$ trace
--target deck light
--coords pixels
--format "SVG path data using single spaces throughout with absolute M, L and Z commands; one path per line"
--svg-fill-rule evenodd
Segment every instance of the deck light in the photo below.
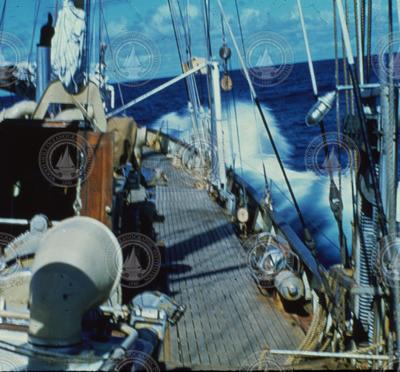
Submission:
M 326 93 L 323 97 L 319 97 L 317 101 L 308 113 L 305 121 L 307 126 L 314 126 L 319 124 L 325 117 L 331 109 L 336 98 L 336 91 Z

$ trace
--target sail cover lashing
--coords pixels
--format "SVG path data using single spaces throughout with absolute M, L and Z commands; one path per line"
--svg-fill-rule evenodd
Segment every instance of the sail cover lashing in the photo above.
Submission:
M 83 50 L 86 30 L 85 15 L 85 11 L 74 6 L 74 2 L 70 0 L 64 0 L 62 9 L 59 11 L 55 29 L 55 35 L 52 41 L 52 46 L 51 57 L 53 74 L 60 79 L 67 90 L 74 93 L 78 92 L 80 87 L 84 84 L 85 78 L 83 66 Z

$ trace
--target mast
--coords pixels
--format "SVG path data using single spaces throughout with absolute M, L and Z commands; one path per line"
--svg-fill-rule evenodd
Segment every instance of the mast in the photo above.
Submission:
M 227 182 L 226 175 L 224 151 L 224 143 L 222 127 L 222 107 L 220 85 L 220 78 L 219 63 L 213 60 L 210 36 L 210 23 L 209 14 L 210 5 L 209 0 L 204 0 L 203 5 L 204 30 L 206 46 L 206 58 L 208 62 L 208 72 L 207 76 L 208 82 L 211 92 L 211 99 L 210 103 L 211 115 L 211 136 L 210 140 L 211 150 L 211 170 L 212 168 L 211 180 L 212 184 L 217 187 L 218 190 L 225 190 Z
M 217 188 L 220 190 L 225 190 L 227 182 L 226 176 L 223 133 L 222 128 L 222 114 L 220 84 L 220 78 L 219 63 L 213 60 L 209 65 L 212 87 L 212 106 L 211 131 L 212 173 L 212 181 L 217 183 Z

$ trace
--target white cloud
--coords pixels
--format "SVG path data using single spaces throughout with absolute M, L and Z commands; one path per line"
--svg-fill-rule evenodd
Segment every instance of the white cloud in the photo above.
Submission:
M 252 23 L 255 21 L 259 21 L 260 14 L 261 14 L 259 10 L 257 9 L 251 8 L 247 8 L 243 10 L 241 18 L 244 25 L 247 25 Z
M 122 33 L 129 31 L 129 26 L 128 19 L 124 17 L 120 17 L 118 20 L 114 20 L 110 22 L 107 26 L 107 31 L 108 29 L 111 38 L 112 38 Z
M 165 34 L 169 32 L 170 30 L 170 13 L 169 8 L 167 4 L 166 4 L 159 7 L 154 14 L 151 19 L 151 26 L 156 29 L 160 32 Z
M 166 4 L 159 6 L 151 18 L 151 25 L 154 29 L 163 34 L 170 34 L 172 29 L 171 28 L 171 16 L 169 6 Z M 200 14 L 199 9 L 193 5 L 189 5 L 188 12 L 190 20 L 192 21 L 198 18 Z M 184 12 L 186 11 L 182 10 Z

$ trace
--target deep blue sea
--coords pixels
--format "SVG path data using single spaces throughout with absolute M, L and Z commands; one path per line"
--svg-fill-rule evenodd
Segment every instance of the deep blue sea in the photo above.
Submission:
M 328 191 L 329 187 L 328 178 L 316 175 L 306 169 L 305 160 L 305 153 L 312 140 L 320 135 L 319 127 L 310 128 L 305 125 L 305 117 L 315 101 L 312 89 L 307 63 L 300 63 L 294 65 L 291 73 L 285 81 L 271 88 L 255 86 L 268 118 L 278 146 L 289 172 L 289 176 L 303 212 L 317 242 L 320 260 L 328 266 L 339 261 L 338 236 L 337 227 L 329 207 Z M 244 166 L 237 169 L 258 191 L 261 199 L 264 187 L 261 161 L 266 164 L 268 176 L 274 181 L 273 193 L 274 207 L 282 213 L 301 235 L 300 225 L 291 202 L 280 172 L 273 158 L 267 135 L 251 102 L 248 86 L 241 70 L 231 72 L 234 88 L 233 93 L 222 93 L 224 108 L 234 97 L 237 108 L 243 162 Z M 185 137 L 185 130 L 191 126 L 188 118 L 187 99 L 184 82 L 168 88 L 164 93 L 149 99 L 128 111 L 140 124 L 159 127 L 177 137 Z M 318 87 L 321 94 L 335 89 L 334 61 L 320 61 L 315 63 Z M 123 87 L 125 101 L 138 96 L 168 80 L 160 79 L 151 82 L 144 86 L 133 89 Z M 326 118 L 325 124 L 328 131 L 336 131 L 336 113 L 334 108 Z M 198 85 L 201 98 L 206 102 L 207 87 L 204 79 L 198 78 Z M 343 182 L 344 202 L 350 202 L 349 185 Z M 347 210 L 348 223 L 347 234 L 350 243 L 350 225 L 351 211 Z M 230 128 L 225 128 L 225 137 L 230 129 L 234 132 L 232 137 L 236 138 L 236 133 L 232 123 Z
M 301 208 L 317 242 L 320 261 L 327 265 L 338 262 L 339 258 L 337 227 L 330 210 L 328 197 L 329 185 L 328 177 L 317 175 L 305 167 L 305 154 L 310 142 L 320 134 L 318 127 L 310 128 L 305 125 L 305 116 L 315 101 L 312 90 L 307 63 L 300 63 L 294 65 L 291 73 L 285 81 L 273 87 L 255 87 L 259 96 L 275 137 Z M 239 134 L 242 153 L 242 165 L 236 169 L 259 191 L 261 198 L 264 188 L 262 169 L 262 161 L 266 165 L 268 177 L 273 181 L 273 192 L 274 208 L 284 214 L 287 220 L 300 233 L 299 222 L 288 196 L 287 190 L 273 156 L 266 133 L 251 102 L 247 84 L 241 71 L 235 71 L 231 73 L 235 93 L 223 93 L 224 107 L 228 107 L 232 110 L 233 94 L 235 98 L 239 129 Z M 139 124 L 155 128 L 160 126 L 174 136 L 184 138 L 189 131 L 190 123 L 187 107 L 187 97 L 184 83 L 180 82 L 161 93 L 146 100 L 128 110 L 126 114 L 134 117 Z M 320 61 L 315 63 L 318 87 L 321 94 L 335 89 L 334 61 Z M 133 87 L 121 85 L 124 103 L 158 86 L 169 79 L 154 79 L 143 86 Z M 336 130 L 336 113 L 333 108 L 325 121 L 327 130 Z M 203 102 L 207 102 L 207 89 L 204 77 L 198 79 L 200 97 Z M 343 195 L 345 207 L 350 205 L 350 184 L 343 180 Z M 351 214 L 350 209 L 345 209 L 345 223 L 348 242 L 351 242 L 350 228 Z M 232 123 L 225 126 L 225 137 L 233 138 L 237 142 L 235 129 Z M 3 106 L 9 106 L 19 98 L 6 97 L 2 99 Z M 233 147 L 233 153 L 238 160 L 238 148 L 236 143 Z M 116 87 L 117 107 L 122 103 Z M 237 159 L 234 164 L 240 164 Z

